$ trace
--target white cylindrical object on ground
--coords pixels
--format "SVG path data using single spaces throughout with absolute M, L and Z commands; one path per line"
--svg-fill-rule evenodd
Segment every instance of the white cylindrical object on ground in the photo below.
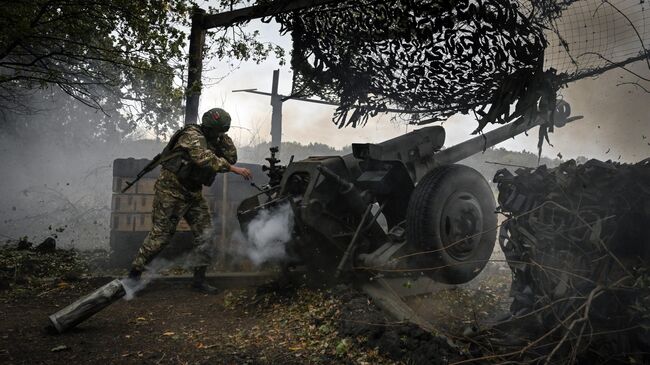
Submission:
M 48 317 L 54 327 L 60 334 L 84 321 L 93 315 L 124 296 L 126 293 L 123 285 L 120 279 L 115 279 L 93 292 L 79 299 L 73 303 L 53 314 Z

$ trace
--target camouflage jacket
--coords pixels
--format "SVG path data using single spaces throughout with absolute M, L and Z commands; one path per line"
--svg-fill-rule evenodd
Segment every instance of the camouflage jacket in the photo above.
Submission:
M 186 152 L 185 156 L 195 165 L 203 169 L 216 173 L 229 171 L 231 165 L 236 163 L 237 159 L 237 152 L 231 138 L 227 135 L 223 134 L 216 140 L 208 141 L 202 132 L 200 126 L 194 124 L 190 124 L 179 131 L 180 135 L 176 143 L 172 148 L 172 152 L 181 151 L 181 150 Z M 156 189 L 164 191 L 180 197 L 190 195 L 201 195 L 201 185 L 195 185 L 189 186 L 181 182 L 176 174 L 163 166 L 160 175 L 156 184 Z

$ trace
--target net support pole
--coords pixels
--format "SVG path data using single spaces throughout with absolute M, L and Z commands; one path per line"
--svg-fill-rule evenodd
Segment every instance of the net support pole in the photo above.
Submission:
M 228 249 L 228 223 L 227 219 L 229 215 L 229 207 L 228 178 L 228 174 L 222 174 L 223 178 L 222 194 L 220 218 L 220 248 L 218 251 L 219 258 L 218 262 L 222 265 L 221 269 L 225 271 L 229 269 L 226 266 L 226 253 Z
M 271 122 L 271 134 L 272 140 L 271 145 L 279 148 L 281 143 L 282 127 L 282 96 L 278 94 L 279 74 L 279 70 L 273 70 L 273 76 L 271 98 L 272 113 Z
M 201 89 L 202 62 L 206 31 L 203 24 L 206 11 L 196 6 L 193 10 L 191 30 L 189 40 L 189 50 L 188 73 L 186 92 L 186 106 L 184 122 L 187 124 L 196 123 L 198 119 L 198 112 Z

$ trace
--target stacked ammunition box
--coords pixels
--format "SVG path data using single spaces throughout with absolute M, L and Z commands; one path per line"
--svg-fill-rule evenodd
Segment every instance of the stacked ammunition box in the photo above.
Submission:
M 155 182 L 160 172 L 160 166 L 141 179 L 125 193 L 120 192 L 134 178 L 150 160 L 129 158 L 114 160 L 113 169 L 113 191 L 111 207 L 111 223 L 110 244 L 112 252 L 111 259 L 113 266 L 120 267 L 128 267 L 130 263 L 152 225 L 152 212 Z M 256 193 L 256 189 L 239 176 L 232 174 L 218 174 L 212 187 L 204 187 L 203 193 L 207 201 L 213 219 L 215 243 L 219 254 L 217 261 L 223 263 L 229 242 L 230 234 L 239 227 L 236 217 L 236 208 L 243 199 Z M 191 248 L 193 238 L 189 226 L 185 220 L 181 219 L 171 243 L 162 253 L 163 257 L 172 258 Z M 237 164 L 252 170 L 255 182 L 262 183 L 267 180 L 261 169 L 261 165 L 243 164 Z

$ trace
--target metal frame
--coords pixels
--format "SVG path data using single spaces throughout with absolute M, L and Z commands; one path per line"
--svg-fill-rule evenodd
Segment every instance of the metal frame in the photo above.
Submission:
M 267 4 L 253 6 L 222 13 L 208 15 L 205 10 L 198 7 L 194 7 L 189 43 L 188 76 L 186 91 L 186 107 L 184 120 L 185 124 L 195 123 L 198 119 L 198 109 L 202 86 L 201 81 L 203 54 L 203 50 L 205 43 L 205 36 L 208 29 L 232 25 L 258 18 L 266 17 L 326 4 L 339 2 L 341 0 L 278 0 Z

